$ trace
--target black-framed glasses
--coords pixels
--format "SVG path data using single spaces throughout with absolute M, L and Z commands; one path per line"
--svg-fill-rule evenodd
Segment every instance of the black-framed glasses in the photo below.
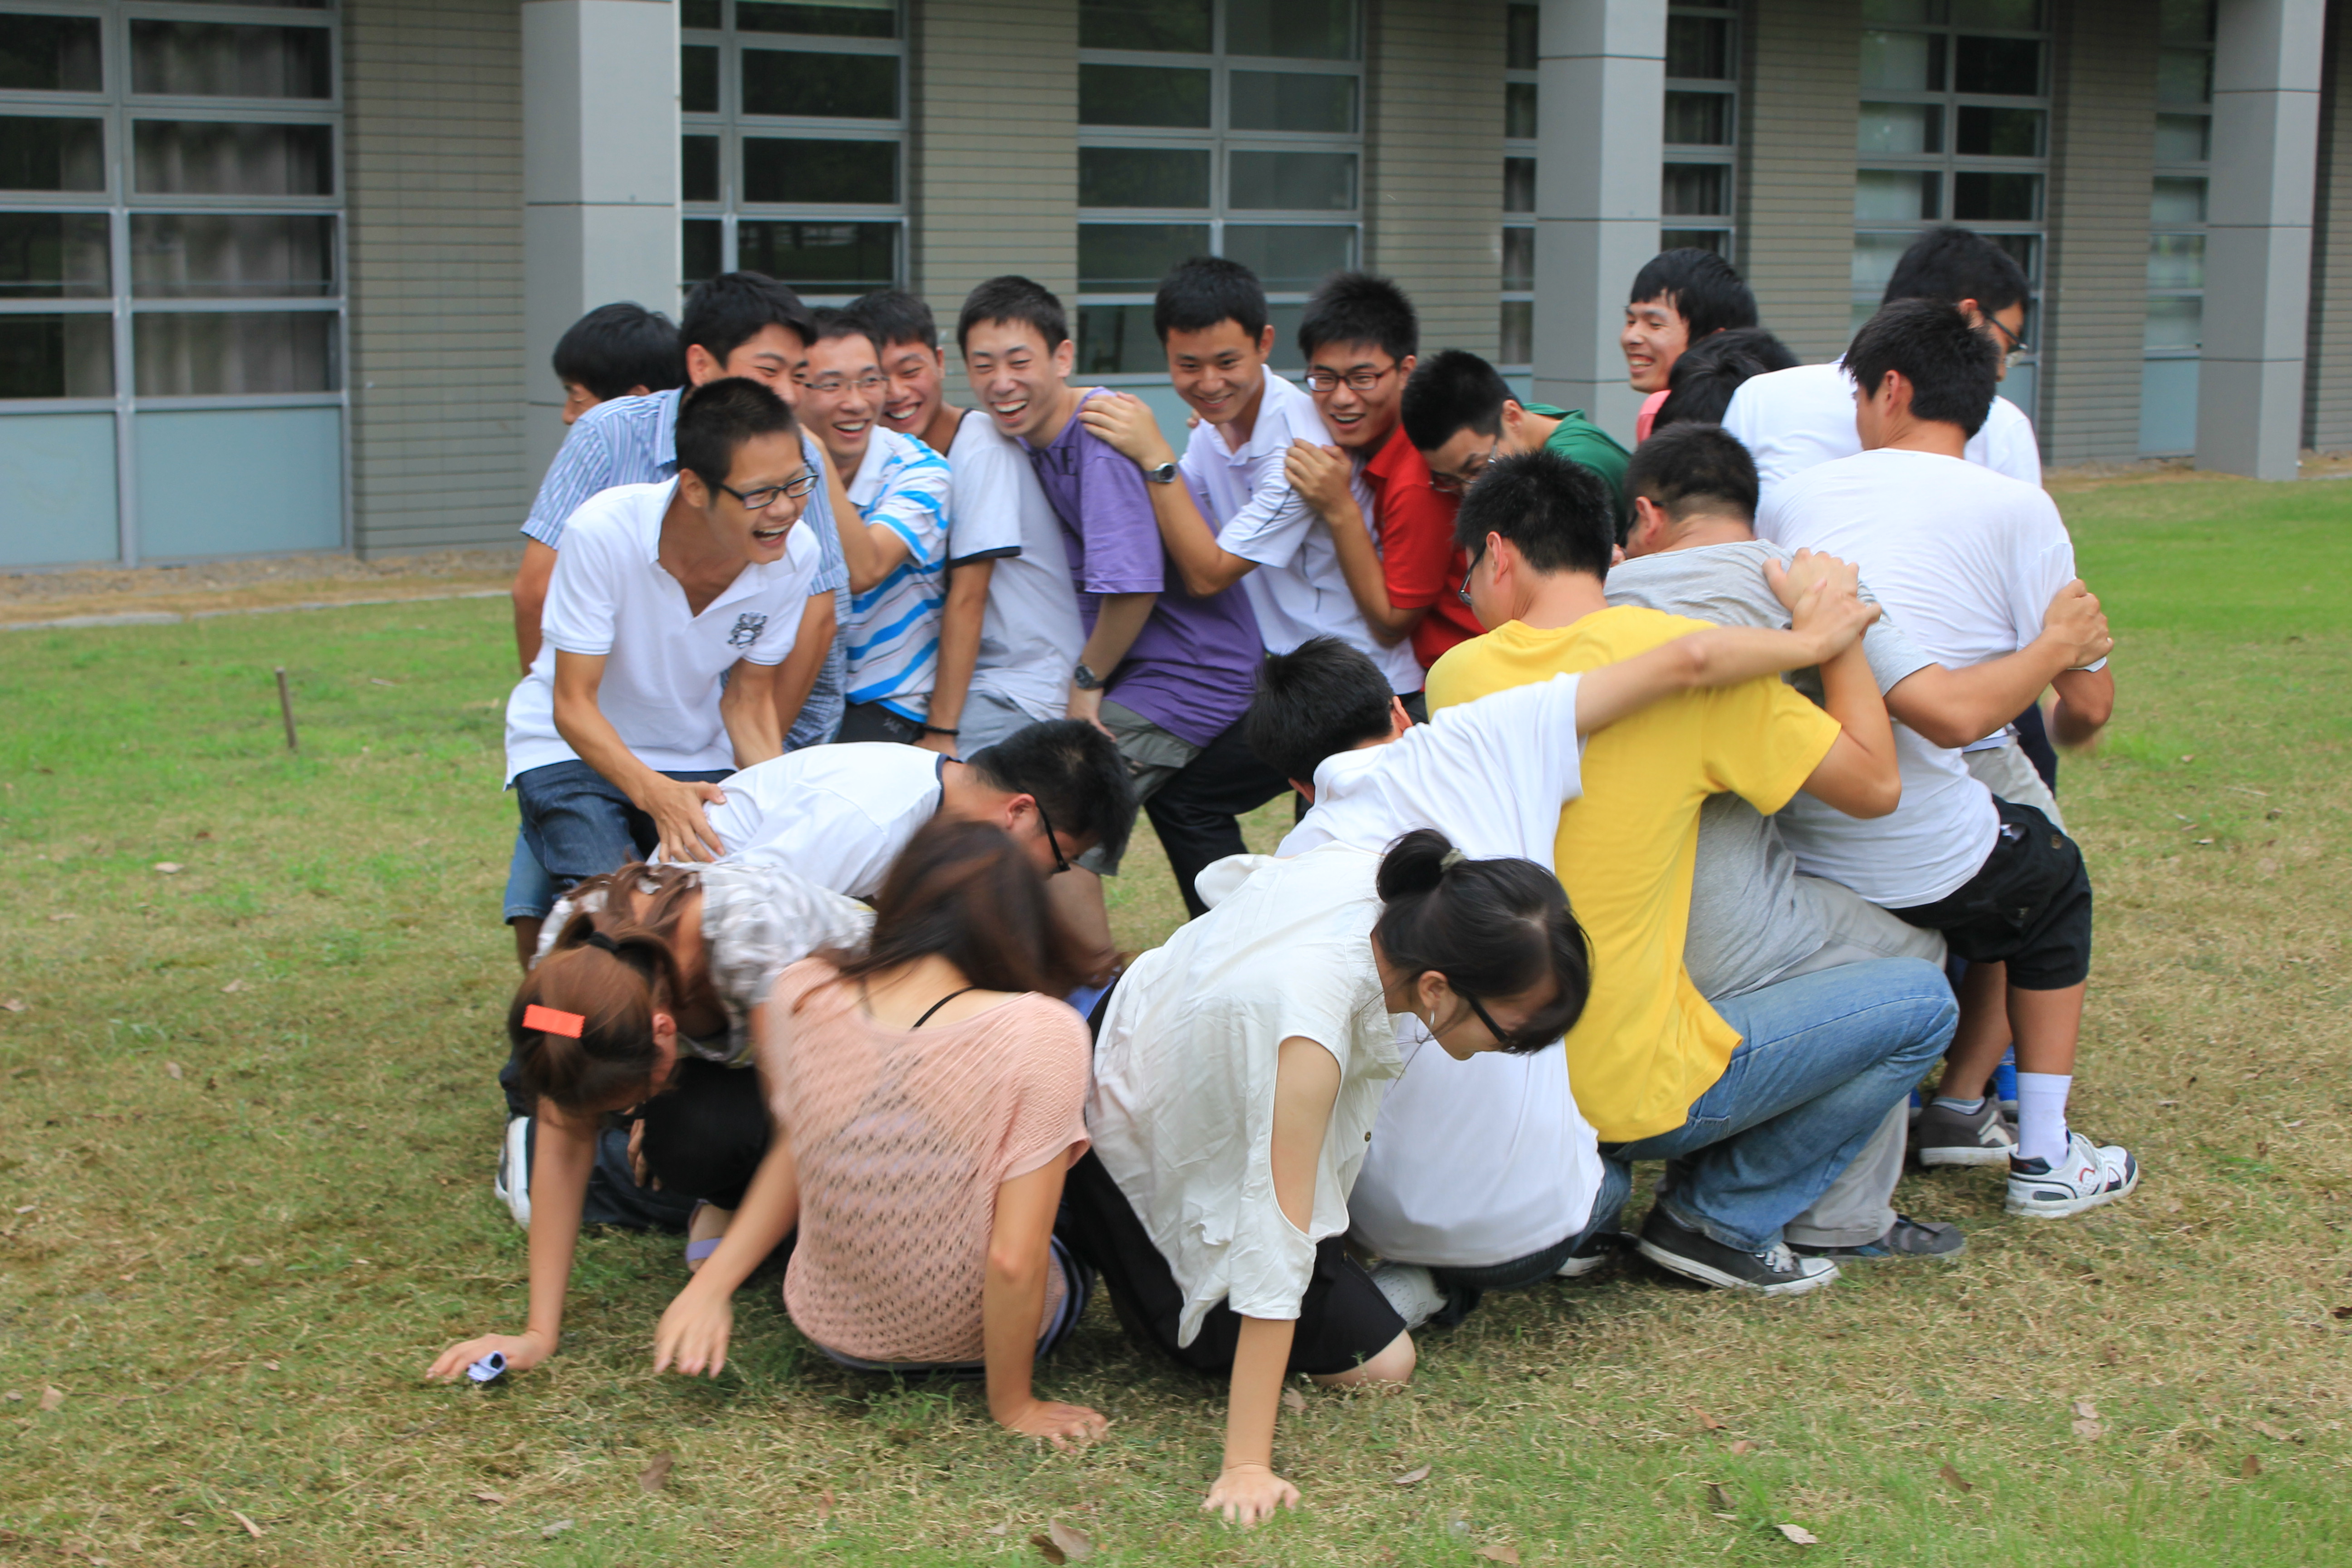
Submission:
M 1360 394 L 1374 391 L 1385 377 L 1400 367 L 1394 363 L 1379 371 L 1352 370 L 1343 374 L 1324 370 L 1309 369 L 1303 378 L 1309 391 L 1327 394 L 1335 391 L 1343 384 L 1349 389 Z
M 805 389 L 827 395 L 835 395 L 849 388 L 870 395 L 880 391 L 888 384 L 887 377 L 877 374 L 852 379 L 836 375 L 827 375 L 810 380 L 803 380 L 801 384 Z
M 820 481 L 820 476 L 813 471 L 805 471 L 799 478 L 778 486 L 759 487 L 748 491 L 738 490 L 721 482 L 718 488 L 736 499 L 750 511 L 764 510 L 782 498 L 803 499 L 809 495 Z
M 1515 1032 L 1507 1030 L 1498 1025 L 1475 996 L 1456 990 L 1454 994 L 1465 1003 L 1499 1047 L 1508 1049 L 1548 1044 L 1549 1040 L 1529 1041 L 1522 1038 Z
M 2004 359 L 2012 360 L 2029 351 L 2030 344 L 1998 318 L 1989 312 L 1983 317 L 1985 321 L 1999 331 L 2008 345 L 2004 352 Z
M 1463 580 L 1454 592 L 1459 603 L 1466 608 L 1474 605 L 1469 585 L 1470 578 L 1486 552 L 1482 550 L 1477 556 L 1470 558 L 1465 564 Z
M 1038 815 L 1040 822 L 1055 859 L 1055 874 L 1058 875 L 1073 868 L 1072 864 L 1064 853 L 1055 832 L 1041 799 L 1034 795 L 1030 798 Z
M 1465 472 L 1433 472 L 1430 482 L 1433 489 L 1444 493 L 1460 495 L 1474 483 L 1495 460 L 1499 448 L 1499 431 L 1486 451 L 1465 465 Z

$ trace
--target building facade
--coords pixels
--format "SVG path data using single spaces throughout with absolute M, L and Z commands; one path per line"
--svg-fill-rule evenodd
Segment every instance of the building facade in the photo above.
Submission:
M 1357 265 L 1397 277 L 1423 310 L 1424 342 L 1487 354 L 1521 385 L 1629 436 L 1634 407 L 1614 338 L 1633 272 L 1664 245 L 1714 247 L 1751 279 L 1767 324 L 1808 361 L 1835 356 L 1922 225 L 1956 221 L 2008 247 L 2034 283 L 2024 354 L 2002 389 L 2032 416 L 2049 464 L 2181 455 L 2226 472 L 2292 478 L 2299 448 L 2352 442 L 2352 53 L 2340 35 L 2347 0 L 0 0 L 0 568 L 352 549 L 373 552 L 509 542 L 561 430 L 548 353 L 578 313 L 619 298 L 674 311 L 685 286 L 730 266 L 764 269 L 823 301 L 895 283 L 924 294 L 947 321 L 971 285 L 1000 271 L 1031 274 L 1071 304 L 1084 375 L 1146 390 L 1160 380 L 1148 301 L 1170 262 L 1202 251 L 1243 259 L 1265 279 L 1283 339 L 1318 277 Z

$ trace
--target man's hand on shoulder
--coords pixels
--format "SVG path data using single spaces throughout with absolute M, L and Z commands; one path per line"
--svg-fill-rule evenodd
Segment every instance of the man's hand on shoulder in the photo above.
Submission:
M 1786 566 L 1769 558 L 1763 563 L 1767 583 L 1784 607 L 1794 612 L 1800 601 L 1818 583 L 1827 583 L 1849 595 L 1858 592 L 1858 567 L 1826 552 L 1800 548 Z
M 704 804 L 724 804 L 726 795 L 717 783 L 677 781 L 657 773 L 642 787 L 637 805 L 654 821 L 659 838 L 657 858 L 675 863 L 712 861 L 726 851 L 704 813 Z
M 1353 462 L 1338 447 L 1296 438 L 1284 455 L 1285 479 L 1303 500 L 1328 522 L 1352 502 Z
M 1149 405 L 1129 393 L 1111 391 L 1090 396 L 1081 405 L 1078 416 L 1091 433 L 1146 470 L 1174 461 L 1174 453 L 1161 434 Z

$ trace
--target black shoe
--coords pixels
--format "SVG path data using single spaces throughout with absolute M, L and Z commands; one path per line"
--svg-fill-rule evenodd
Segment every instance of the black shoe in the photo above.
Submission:
M 1827 1258 L 1837 1262 L 1878 1260 L 1916 1257 L 1954 1258 L 1965 1250 L 1965 1237 L 1956 1225 L 1940 1222 L 1919 1222 L 1899 1214 L 1885 1234 L 1869 1242 L 1849 1246 L 1817 1247 L 1790 1242 L 1790 1249 L 1802 1257 Z
M 1840 1271 L 1836 1263 L 1825 1258 L 1800 1258 L 1784 1244 L 1756 1254 L 1727 1246 L 1674 1222 L 1661 1208 L 1652 1208 L 1638 1241 L 1638 1251 L 1671 1273 L 1715 1288 L 1749 1290 L 1776 1297 L 1802 1294 L 1835 1280 Z

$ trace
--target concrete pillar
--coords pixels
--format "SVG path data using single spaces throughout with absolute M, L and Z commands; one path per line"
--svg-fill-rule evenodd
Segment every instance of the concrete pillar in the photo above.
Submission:
M 677 316 L 680 280 L 678 54 L 677 11 L 667 0 L 522 0 L 525 459 L 534 481 L 562 440 L 561 394 L 548 365 L 556 341 L 579 316 L 598 305 L 628 300 Z
M 2196 461 L 2199 467 L 2276 480 L 2295 478 L 2302 426 L 2324 8 L 2323 0 L 2221 0 L 2216 43 L 2212 162 L 2208 210 L 2206 298 L 2225 307 L 2208 310 L 2204 325 Z
M 2156 35 L 2143 0 L 2079 0 L 2060 13 L 2054 72 L 2041 340 L 2040 441 L 2049 464 L 2133 459 L 2138 452 L 2157 64 Z
M 1497 353 L 1504 121 L 1498 92 L 1506 67 L 1505 9 L 1501 4 L 1463 7 L 1440 0 L 1389 0 L 1370 9 L 1364 195 L 1366 254 L 1370 267 L 1394 278 L 1413 299 L 1420 317 L 1423 356 L 1446 347 L 1465 348 L 1493 361 Z
M 1741 270 L 1758 298 L 1762 323 L 1809 363 L 1841 356 L 1849 339 L 1859 81 L 1860 0 L 1818 0 L 1807 5 L 1761 5 L 1748 7 L 1741 20 L 1744 39 L 1737 199 Z
M 1640 398 L 1628 385 L 1617 342 L 1625 298 L 1636 270 L 1658 250 L 1660 224 L 1665 5 L 1658 0 L 1542 0 L 1539 65 L 1534 395 L 1539 400 L 1579 408 L 1628 446 Z
M 2352 52 L 2345 37 L 2347 16 L 2341 6 L 2331 8 L 2326 31 L 2314 221 L 2314 249 L 2305 383 L 2305 446 L 2332 453 L 2352 448 Z

